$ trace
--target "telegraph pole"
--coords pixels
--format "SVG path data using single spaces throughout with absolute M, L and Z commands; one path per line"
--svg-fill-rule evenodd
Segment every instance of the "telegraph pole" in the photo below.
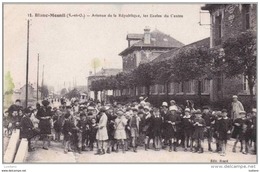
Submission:
M 43 93 L 44 79 L 44 65 L 43 65 L 42 78 L 41 91 L 41 97 L 43 100 Z
M 26 67 L 26 91 L 25 104 L 26 109 L 28 105 L 28 79 L 29 65 L 29 27 L 30 23 L 28 19 L 27 24 L 27 52 Z
M 39 98 L 38 92 L 39 88 L 38 89 L 39 85 L 39 54 L 38 52 L 37 66 L 37 103 Z

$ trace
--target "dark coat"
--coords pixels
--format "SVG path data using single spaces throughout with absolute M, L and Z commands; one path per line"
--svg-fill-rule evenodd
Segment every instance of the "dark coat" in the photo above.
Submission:
M 37 136 L 37 133 L 35 129 L 34 131 L 34 127 L 32 122 L 30 118 L 26 116 L 22 116 L 24 117 L 21 120 L 20 127 L 21 125 L 21 138 L 25 138 L 29 139 L 35 136 L 36 134 Z
M 206 125 L 205 120 L 202 118 L 195 118 L 193 122 L 194 129 L 193 138 L 193 139 L 197 139 L 202 140 L 204 139 L 204 129 Z M 196 125 L 196 121 L 197 122 L 203 126 L 200 126 Z
M 41 107 L 38 111 L 36 115 L 36 116 L 39 120 L 39 125 L 40 133 L 43 134 L 51 134 L 51 123 L 50 119 L 52 115 L 51 110 L 47 107 Z M 43 117 L 49 117 L 49 119 L 43 119 Z
M 159 117 L 152 116 L 151 119 L 151 126 L 153 137 L 161 137 L 162 131 L 161 132 L 163 124 L 163 119 L 160 115 Z
M 181 117 L 178 115 L 176 114 L 172 115 L 174 114 L 169 114 L 165 117 L 165 121 L 166 123 L 165 128 L 167 132 L 165 134 L 166 139 L 175 138 L 177 133 L 177 124 L 178 126 L 181 122 Z M 170 124 L 169 122 L 173 122 L 176 124 L 174 125 Z
M 218 139 L 221 140 L 226 141 L 228 139 L 228 135 L 227 133 L 230 129 L 231 131 L 232 125 L 232 124 L 231 120 L 227 117 L 225 118 L 223 118 L 219 119 L 216 125 L 216 130 L 218 135 Z

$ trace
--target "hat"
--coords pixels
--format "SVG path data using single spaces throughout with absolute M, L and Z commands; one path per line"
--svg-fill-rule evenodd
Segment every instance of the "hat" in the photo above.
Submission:
M 143 100 L 145 98 L 141 96 L 141 97 L 138 98 L 141 100 Z
M 84 113 L 80 113 L 80 117 L 86 116 L 86 114 Z
M 167 102 L 163 102 L 162 105 L 163 106 L 164 106 L 168 107 L 168 103 Z
M 144 106 L 144 109 L 150 110 L 150 107 L 148 106 Z
M 232 98 L 238 98 L 238 96 L 237 95 L 233 95 Z
M 239 114 L 246 114 L 246 112 L 244 111 L 240 111 Z
M 171 111 L 177 111 L 177 109 L 178 111 L 177 106 L 170 106 L 169 109 Z
M 175 100 L 171 100 L 170 103 L 172 103 L 176 104 L 176 101 Z
M 217 116 L 222 116 L 222 115 L 221 111 L 216 111 L 215 114 Z
M 118 116 L 122 116 L 124 113 L 122 110 L 118 110 L 117 113 Z
M 199 109 L 198 108 L 195 112 L 195 114 L 201 114 L 201 110 Z
M 47 106 L 51 103 L 47 100 L 43 100 L 42 103 L 43 106 Z
M 132 111 L 138 111 L 138 108 L 134 107 L 132 107 Z
M 253 107 L 252 112 L 257 113 L 257 111 L 255 107 L 254 109 Z
M 100 110 L 100 112 L 106 112 L 106 108 L 105 107 L 101 107 Z
M 226 112 L 227 114 L 227 109 L 222 109 L 222 113 Z
M 66 113 L 64 117 L 67 119 L 70 117 L 70 113 Z
M 90 110 L 94 110 L 94 107 L 92 106 L 88 106 L 87 109 Z
M 185 108 L 185 112 L 190 112 L 190 109 L 189 108 Z
M 31 113 L 31 110 L 29 108 L 25 108 L 24 111 L 24 113 Z
M 203 106 L 202 109 L 210 109 L 209 106 Z

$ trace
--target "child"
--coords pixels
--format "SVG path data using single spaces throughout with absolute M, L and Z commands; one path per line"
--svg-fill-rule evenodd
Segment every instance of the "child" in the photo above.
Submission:
M 204 135 L 205 120 L 202 117 L 201 111 L 199 110 L 198 109 L 195 113 L 195 117 L 196 116 L 194 120 L 193 125 L 195 128 L 194 134 L 194 138 L 196 142 L 196 147 L 194 151 L 194 152 L 203 153 L 203 149 Z
M 214 114 L 215 117 L 213 125 L 214 134 L 213 136 L 215 139 L 216 144 L 216 148 L 215 153 L 219 153 L 221 151 L 221 147 L 220 143 L 219 136 L 217 129 L 220 121 L 222 119 L 222 115 L 221 111 L 215 111 Z
M 187 148 L 189 144 L 189 142 L 191 142 L 192 125 L 192 119 L 190 113 L 190 109 L 188 108 L 185 109 L 185 114 L 182 119 L 183 130 L 185 139 L 184 140 L 184 150 L 186 153 L 187 149 Z M 191 145 L 191 149 L 192 151 L 192 147 Z
M 252 127 L 252 133 L 251 137 L 252 141 L 254 144 L 253 154 L 256 154 L 256 148 L 257 150 L 256 144 L 257 146 L 256 141 L 256 130 L 257 126 L 256 128 L 257 122 L 256 116 L 257 112 L 257 111 L 254 107 L 252 111 L 252 116 L 251 121 L 252 119 L 252 124 L 251 129 Z
M 136 152 L 137 152 L 136 147 L 137 149 L 137 145 L 136 143 L 137 139 L 139 136 L 139 127 L 140 119 L 137 114 L 138 114 L 138 109 L 134 107 L 132 110 L 133 111 L 133 115 L 130 120 L 129 124 L 131 133 L 132 141 L 133 151 Z
M 63 119 L 62 114 L 63 113 L 59 110 L 58 109 L 53 117 L 53 122 L 55 134 L 55 141 L 61 142 L 60 141 L 60 139 L 62 127 Z
M 84 151 L 88 150 L 86 148 L 86 144 L 87 128 L 87 122 L 88 124 L 87 120 L 86 115 L 85 113 L 80 113 L 80 119 L 77 124 L 78 132 L 77 131 L 78 141 L 77 139 L 78 143 L 77 146 L 79 154 L 83 153 L 80 151 Z
M 246 117 L 245 119 L 246 112 L 244 111 L 240 111 L 239 114 L 238 118 L 235 119 L 233 123 L 234 129 L 233 127 L 232 137 L 236 139 L 236 142 L 235 140 L 234 145 L 232 151 L 235 152 L 236 152 L 236 146 L 239 140 L 241 144 L 241 147 L 240 152 L 244 151 L 243 150 L 243 144 L 245 128 L 245 123 Z M 243 128 L 244 126 L 244 130 L 243 132 Z
M 121 110 L 120 109 L 117 113 L 118 116 L 117 117 L 115 120 L 115 133 L 114 137 L 117 141 L 116 150 L 116 152 L 118 152 L 118 148 L 120 143 L 121 142 L 123 153 L 125 153 L 125 146 L 124 142 L 126 138 L 126 134 L 125 127 L 127 124 L 127 120 L 124 115 L 123 117 L 124 112 Z
M 70 115 L 71 117 L 70 113 L 66 113 L 65 116 L 64 124 L 63 125 L 62 130 L 64 137 L 65 146 L 64 149 L 64 153 L 70 152 L 72 151 L 71 146 L 71 141 L 72 133 L 73 125 L 74 125 L 70 119 Z
M 22 117 L 20 125 L 21 127 L 21 138 L 27 138 L 28 142 L 28 150 L 29 152 L 34 151 L 34 149 L 31 144 L 31 139 L 38 134 L 36 130 L 35 130 L 32 122 L 30 118 L 31 114 L 31 112 L 27 107 L 24 112 L 24 116 Z
M 152 129 L 155 147 L 155 150 L 158 151 L 160 150 L 161 146 L 161 133 L 162 135 L 161 131 L 163 122 L 163 119 L 160 115 L 160 113 L 159 109 L 155 108 L 153 110 L 153 114 L 151 124 L 151 129 Z
M 97 127 L 96 120 L 97 119 L 93 118 L 91 120 L 91 124 L 89 126 L 89 133 L 88 131 L 89 135 L 89 141 L 90 151 L 93 151 L 94 145 L 94 143 L 96 140 Z
M 225 109 L 223 109 L 221 115 L 222 113 L 222 116 L 220 120 L 218 122 L 216 128 L 217 133 L 219 142 L 220 143 L 221 151 L 221 156 L 225 156 L 226 152 L 226 147 L 228 136 L 229 133 L 230 135 L 231 126 L 232 128 L 231 121 L 227 116 L 227 110 Z

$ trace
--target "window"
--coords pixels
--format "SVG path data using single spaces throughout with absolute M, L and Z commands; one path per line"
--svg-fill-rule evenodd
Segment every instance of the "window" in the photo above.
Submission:
M 210 80 L 206 79 L 204 79 L 201 83 L 202 94 L 203 93 L 209 93 L 210 89 Z
M 150 88 L 150 93 L 153 94 L 157 94 L 157 85 L 152 85 Z
M 145 95 L 146 93 L 146 89 L 143 85 L 143 87 L 141 87 L 141 95 Z
M 169 83 L 168 87 L 170 87 L 168 89 L 170 94 L 173 94 L 174 92 L 174 82 L 170 82 L 172 83 Z
M 243 20 L 243 25 L 245 30 L 249 29 L 250 27 L 250 5 L 249 4 L 245 4 L 242 6 Z
M 215 17 L 215 45 L 220 45 L 222 41 L 221 39 L 222 35 L 222 16 L 221 14 Z
M 246 77 L 246 75 L 244 75 L 243 78 L 243 91 L 247 91 L 248 89 L 248 83 Z
M 177 83 L 177 91 L 176 89 L 177 93 L 183 93 L 184 87 L 183 88 L 184 84 L 182 82 L 181 83 Z
M 187 84 L 187 93 L 195 93 L 194 88 L 194 80 L 190 80 L 192 81 L 188 81 Z
M 165 94 L 166 90 L 165 89 L 165 85 L 158 85 L 158 93 L 161 94 Z

